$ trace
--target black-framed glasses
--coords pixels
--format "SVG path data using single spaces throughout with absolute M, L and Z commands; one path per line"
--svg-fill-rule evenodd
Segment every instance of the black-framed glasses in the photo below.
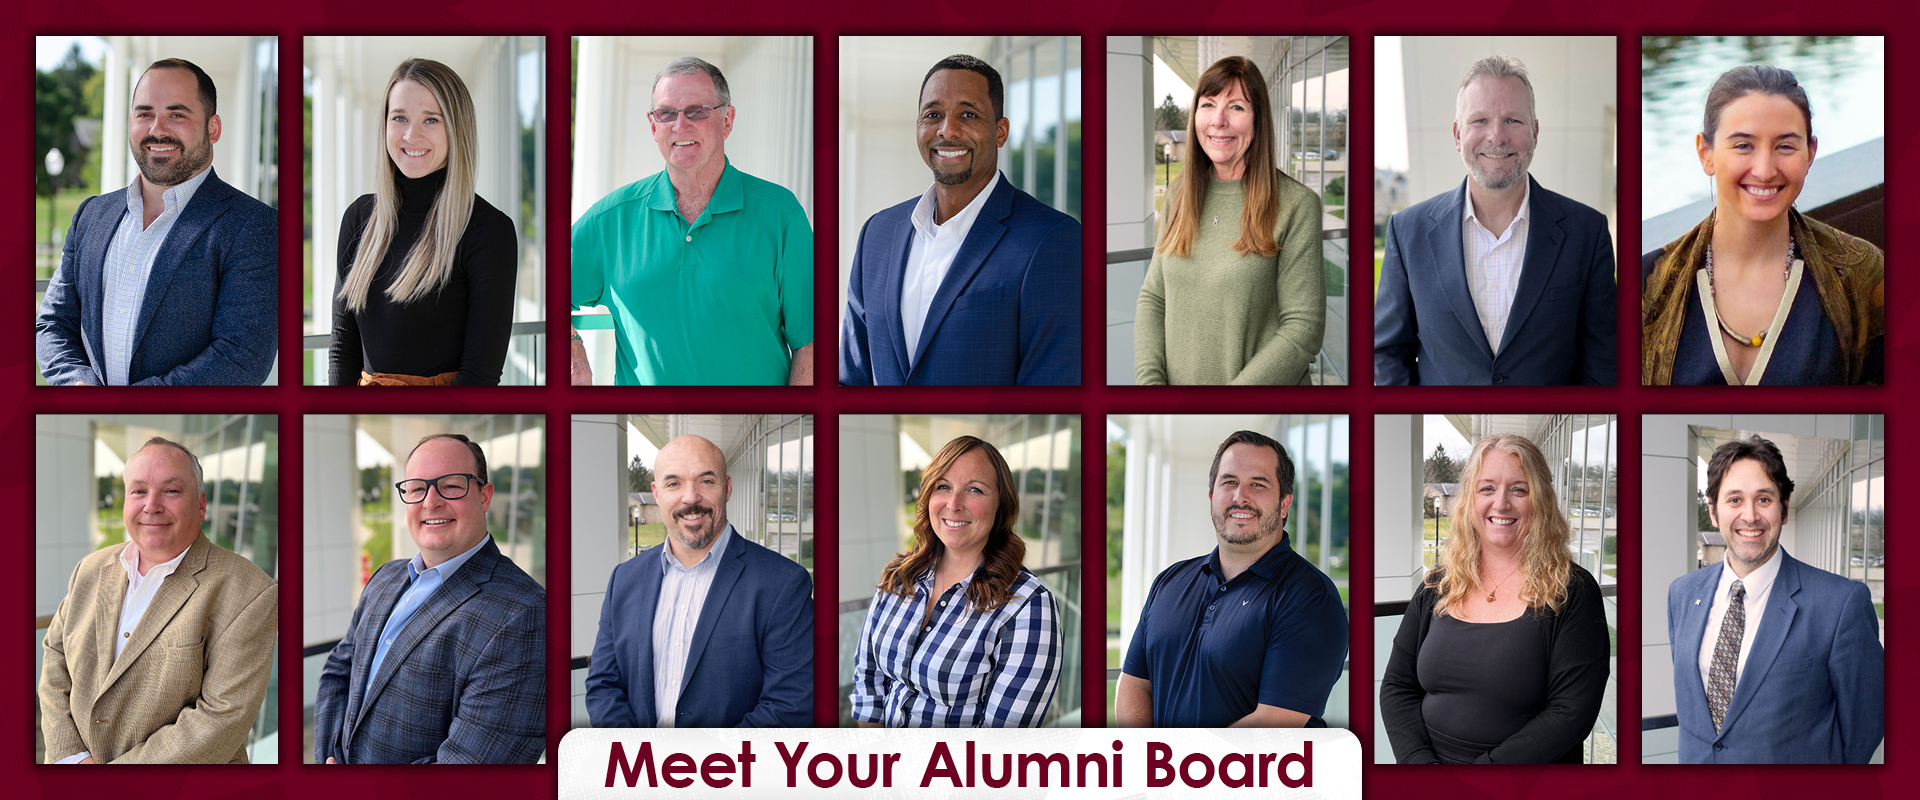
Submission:
M 701 105 L 689 106 L 683 109 L 678 109 L 667 107 L 654 108 L 647 112 L 649 117 L 658 124 L 672 124 L 683 112 L 690 121 L 702 121 L 706 119 L 714 112 L 727 107 L 727 103 L 712 107 Z
M 453 473 L 430 480 L 424 479 L 410 479 L 401 481 L 395 484 L 402 501 L 407 504 L 417 504 L 424 501 L 430 488 L 438 492 L 444 500 L 457 500 L 466 496 L 473 487 L 486 483 L 476 475 L 464 473 Z

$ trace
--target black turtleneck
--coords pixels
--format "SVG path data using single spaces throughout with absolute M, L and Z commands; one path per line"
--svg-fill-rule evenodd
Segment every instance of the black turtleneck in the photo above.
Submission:
M 329 378 L 333 385 L 357 385 L 361 372 L 430 376 L 457 371 L 454 385 L 498 385 L 509 343 L 517 268 L 518 241 L 511 219 L 476 194 L 468 225 L 459 243 L 449 281 L 434 294 L 402 306 L 386 295 L 423 228 L 447 175 L 444 168 L 417 179 L 395 175 L 401 198 L 395 235 L 376 272 L 363 311 L 353 313 L 336 296 Z M 337 287 L 345 284 L 362 235 L 375 210 L 375 195 L 359 197 L 346 211 L 340 228 Z

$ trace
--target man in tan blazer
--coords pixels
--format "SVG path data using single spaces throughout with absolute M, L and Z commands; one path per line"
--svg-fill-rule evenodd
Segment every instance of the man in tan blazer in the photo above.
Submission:
M 82 559 L 46 632 L 44 665 L 38 691 L 47 763 L 246 763 L 245 741 L 267 691 L 276 632 L 276 583 L 249 560 L 217 546 L 199 534 L 206 507 L 202 472 L 196 457 L 179 444 L 155 436 L 126 462 L 124 516 L 129 544 L 104 548 Z

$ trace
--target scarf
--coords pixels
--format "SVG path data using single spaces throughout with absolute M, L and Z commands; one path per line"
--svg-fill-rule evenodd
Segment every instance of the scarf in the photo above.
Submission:
M 1872 244 L 1790 209 L 1789 233 L 1799 248 L 1806 272 L 1813 280 L 1825 313 L 1836 332 L 1841 351 L 1844 383 L 1855 384 L 1862 379 L 1869 340 L 1884 335 L 1884 254 Z M 1704 268 L 1707 249 L 1711 243 L 1715 219 L 1712 215 L 1676 241 L 1667 244 L 1642 289 L 1642 385 L 1670 385 L 1672 372 L 1696 273 Z

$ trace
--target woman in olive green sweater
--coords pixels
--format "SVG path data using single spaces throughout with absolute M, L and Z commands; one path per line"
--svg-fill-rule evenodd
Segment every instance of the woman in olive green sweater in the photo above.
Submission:
M 1255 65 L 1237 55 L 1215 63 L 1201 76 L 1187 130 L 1186 173 L 1170 187 L 1154 254 L 1137 305 L 1135 337 L 1137 383 L 1144 385 L 1269 385 L 1310 383 L 1308 367 L 1321 348 L 1325 324 L 1325 285 L 1321 238 L 1321 204 L 1314 192 L 1278 171 L 1266 85 Z

